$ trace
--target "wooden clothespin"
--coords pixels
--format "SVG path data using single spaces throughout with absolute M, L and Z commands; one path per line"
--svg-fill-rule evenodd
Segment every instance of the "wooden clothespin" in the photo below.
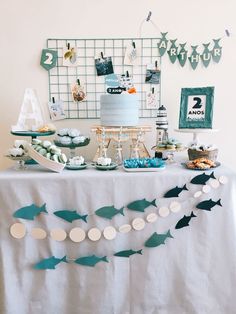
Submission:
M 77 79 L 77 84 L 80 85 L 80 81 L 81 80 Z
M 55 98 L 53 96 L 52 98 L 52 102 L 54 105 L 55 101 Z
M 102 51 L 101 54 L 101 58 L 104 59 L 104 55 Z
M 155 90 L 153 86 L 152 89 L 152 94 L 154 94 Z
M 152 13 L 150 10 L 146 19 L 147 22 L 150 21 Z
M 129 77 L 129 73 L 130 72 L 126 71 L 126 77 Z
M 68 50 L 70 50 L 70 43 L 68 43 L 67 46 Z
M 133 48 L 135 49 L 136 47 L 136 45 L 134 41 L 132 43 Z

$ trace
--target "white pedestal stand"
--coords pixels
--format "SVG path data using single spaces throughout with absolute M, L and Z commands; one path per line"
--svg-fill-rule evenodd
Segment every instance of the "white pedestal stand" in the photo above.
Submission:
M 198 144 L 200 143 L 199 138 L 199 134 L 206 133 L 214 133 L 220 131 L 217 129 L 206 129 L 202 128 L 204 129 L 175 129 L 176 132 L 185 133 L 192 133 L 193 135 L 193 142 L 194 144 Z

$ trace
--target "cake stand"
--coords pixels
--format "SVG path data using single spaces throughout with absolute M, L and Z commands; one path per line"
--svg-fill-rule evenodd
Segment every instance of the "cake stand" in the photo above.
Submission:
M 204 134 L 209 133 L 215 133 L 219 131 L 219 129 L 207 129 L 201 128 L 203 129 L 175 129 L 176 132 L 185 133 L 192 133 L 193 135 L 193 142 L 194 144 L 198 144 L 200 142 L 199 139 L 199 134 L 206 133 Z
M 11 160 L 16 161 L 16 164 L 14 168 L 16 170 L 24 170 L 28 168 L 25 165 L 27 162 L 31 160 L 31 157 L 27 155 L 17 156 L 6 155 L 5 157 L 9 158 Z
M 85 141 L 77 144 L 72 143 L 70 144 L 63 144 L 60 142 L 56 140 L 54 140 L 55 145 L 62 148 L 69 148 L 70 150 L 70 157 L 68 158 L 72 158 L 75 157 L 75 152 L 76 148 L 86 146 L 90 143 L 90 138 L 86 138 Z
M 33 138 L 34 139 L 41 136 L 49 136 L 55 134 L 55 131 L 42 132 L 32 131 L 11 131 L 11 134 L 16 136 L 31 137 L 31 143 Z M 31 159 L 26 160 L 25 163 L 26 164 L 37 164 L 37 162 L 30 158 Z

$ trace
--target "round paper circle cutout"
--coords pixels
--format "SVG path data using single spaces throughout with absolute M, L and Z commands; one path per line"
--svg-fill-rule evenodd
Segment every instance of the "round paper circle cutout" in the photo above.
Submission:
M 66 232 L 62 229 L 58 229 L 60 228 L 56 229 L 52 229 L 50 233 L 51 238 L 56 241 L 59 241 L 60 242 L 65 240 L 67 236 Z
M 225 176 L 220 176 L 219 181 L 222 185 L 223 183 L 223 185 L 228 183 L 228 178 Z
M 106 227 L 103 231 L 104 238 L 108 240 L 113 240 L 115 238 L 117 233 L 115 228 L 111 226 L 107 226 L 109 227 Z
M 134 230 L 139 231 L 143 229 L 144 229 L 145 225 L 145 223 L 144 219 L 140 218 L 137 218 L 132 221 L 132 226 Z
M 211 187 L 208 185 L 204 185 L 202 189 L 203 192 L 207 194 L 208 193 L 211 191 Z
M 21 239 L 25 237 L 26 233 L 26 229 L 24 225 L 25 224 L 20 223 L 16 223 L 12 225 L 11 225 L 10 229 L 10 233 L 12 236 L 13 237 L 17 239 Z
M 168 216 L 170 212 L 168 208 L 166 207 L 161 207 L 159 210 L 159 215 L 162 217 L 167 217 Z
M 101 231 L 97 228 L 91 228 L 88 232 L 88 238 L 92 241 L 98 241 L 101 237 Z
M 181 209 L 181 204 L 179 202 L 175 201 L 171 202 L 171 203 L 169 207 L 172 212 L 175 213 L 179 212 Z
M 47 237 L 47 234 L 45 230 L 41 228 L 32 228 L 31 232 L 31 236 L 35 239 L 39 240 L 44 239 Z
M 86 235 L 85 231 L 82 229 L 78 227 L 71 229 L 70 233 L 69 234 L 70 239 L 74 242 L 78 243 L 83 241 L 85 239 Z
M 197 198 L 201 196 L 202 195 L 202 191 L 197 191 L 196 193 L 195 191 L 194 198 Z
M 146 218 L 147 222 L 152 223 L 156 221 L 158 217 L 156 213 L 150 213 Z
M 125 224 L 119 227 L 119 232 L 121 233 L 125 233 L 123 234 L 130 232 L 132 228 L 131 225 L 127 224 Z

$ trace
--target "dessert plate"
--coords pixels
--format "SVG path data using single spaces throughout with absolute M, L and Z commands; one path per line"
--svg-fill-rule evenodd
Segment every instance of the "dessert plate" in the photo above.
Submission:
M 67 164 L 65 167 L 67 168 L 65 169 L 72 170 L 82 170 L 87 168 L 87 164 L 85 163 L 81 165 L 71 165 Z
M 112 170 L 116 169 L 118 165 L 115 163 L 111 163 L 110 165 L 104 166 L 106 165 L 101 165 L 95 164 L 96 169 L 101 170 Z
M 200 168 L 190 168 L 187 166 L 188 162 L 182 163 L 182 164 L 186 169 L 191 170 L 204 171 L 208 171 L 218 167 L 222 164 L 221 163 L 216 161 L 215 164 L 215 166 L 213 167 L 204 169 Z

